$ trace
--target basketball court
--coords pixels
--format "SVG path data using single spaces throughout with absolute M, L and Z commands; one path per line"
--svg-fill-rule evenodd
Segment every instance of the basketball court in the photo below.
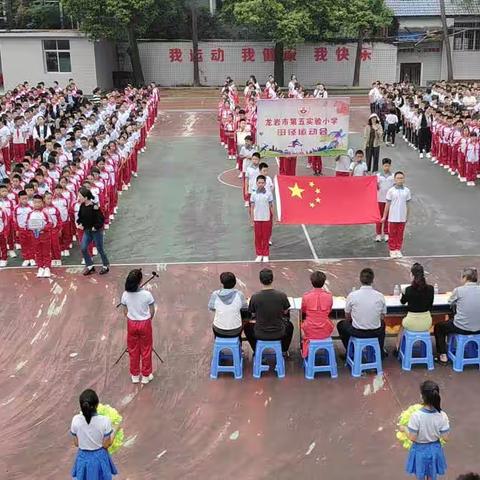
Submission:
M 251 350 L 245 345 L 244 379 L 238 382 L 228 375 L 212 382 L 209 377 L 212 335 L 207 303 L 222 271 L 233 271 L 247 297 L 259 289 L 258 272 L 262 265 L 254 263 L 253 235 L 241 197 L 240 182 L 218 139 L 215 92 L 165 91 L 162 96 L 158 121 L 149 139 L 147 152 L 140 157 L 139 177 L 120 199 L 119 215 L 106 236 L 106 250 L 113 265 L 109 276 L 82 277 L 78 250 L 68 261 L 72 264 L 55 270 L 51 279 L 36 280 L 34 269 L 15 267 L 0 272 L 1 311 L 0 386 L 0 479 L 67 479 L 75 452 L 68 434 L 71 418 L 78 410 L 77 396 L 85 388 L 94 387 L 103 402 L 114 406 L 124 415 L 125 445 L 115 457 L 121 480 L 232 478 L 255 479 L 325 478 L 331 480 L 384 478 L 403 479 L 406 454 L 394 437 L 397 414 L 419 399 L 418 384 L 428 377 L 438 382 L 452 425 L 451 443 L 446 447 L 450 478 L 478 467 L 477 437 L 480 426 L 478 416 L 472 409 L 480 392 L 478 369 L 459 374 L 437 365 L 432 373 L 420 368 L 404 373 L 392 355 L 384 361 L 384 377 L 369 375 L 355 380 L 339 361 L 339 379 L 321 376 L 312 381 L 304 380 L 296 330 L 285 380 L 279 380 L 270 373 L 257 381 L 251 377 Z M 308 273 L 319 268 L 326 272 L 334 295 L 346 295 L 356 283 L 360 269 L 369 265 L 376 273 L 376 288 L 388 295 L 396 284 L 408 282 L 411 263 L 421 261 L 429 275 L 429 283 L 438 283 L 442 292 L 456 287 L 462 267 L 479 265 L 478 188 L 468 189 L 426 160 L 419 160 L 400 138 L 395 149 L 382 148 L 381 156 L 391 156 L 395 168 L 404 170 L 414 197 L 403 259 L 387 259 L 387 245 L 373 243 L 374 227 L 274 226 L 271 256 L 277 287 L 296 298 L 309 288 Z M 146 386 L 131 385 L 126 357 L 113 367 L 125 344 L 125 321 L 115 307 L 123 290 L 123 281 L 130 268 L 141 265 L 146 275 L 154 270 L 160 277 L 149 284 L 159 307 L 154 323 L 154 346 L 166 363 L 155 361 L 155 380 Z M 365 98 L 352 98 L 351 147 L 362 148 L 363 125 L 369 113 Z M 333 161 L 325 159 L 325 175 L 333 174 Z M 299 164 L 299 175 L 312 172 Z M 277 172 L 275 164 L 270 161 L 271 175 Z M 336 341 L 337 354 L 344 350 Z

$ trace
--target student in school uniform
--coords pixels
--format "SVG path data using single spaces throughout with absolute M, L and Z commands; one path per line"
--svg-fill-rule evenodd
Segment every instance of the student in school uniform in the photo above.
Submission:
M 9 221 L 7 216 L 4 210 L 0 206 L 0 267 L 7 267 L 7 261 L 8 257 L 7 252 L 7 240 L 9 228 Z
M 140 288 L 143 276 L 141 269 L 135 269 L 129 272 L 125 282 L 125 289 L 120 300 L 123 307 L 123 312 L 127 321 L 127 346 L 130 359 L 130 371 L 132 383 L 139 383 L 141 374 L 141 384 L 147 384 L 153 380 L 152 365 L 152 351 L 153 347 L 152 326 L 152 321 L 155 314 L 155 301 L 150 291 Z
M 266 189 L 266 177 L 262 175 L 258 175 L 256 181 L 256 190 L 251 194 L 250 201 L 250 217 L 254 230 L 254 235 L 256 255 L 255 262 L 269 262 L 269 244 L 272 232 L 273 210 L 273 197 L 271 192 Z
M 51 266 L 62 266 L 61 257 L 60 236 L 62 229 L 63 224 L 60 212 L 57 207 L 53 203 L 53 197 L 50 192 L 46 192 L 44 196 L 44 210 L 48 215 L 52 226 L 50 231 L 51 241 Z
M 476 132 L 472 132 L 468 141 L 466 144 L 465 155 L 466 174 L 467 186 L 475 186 L 475 180 L 476 180 L 479 167 L 480 150 L 480 146 Z
M 245 189 L 244 191 L 245 205 L 247 208 L 250 204 L 250 197 L 256 188 L 256 182 L 257 178 L 260 173 L 259 167 L 260 159 L 260 155 L 258 152 L 252 153 L 250 165 L 247 168 L 245 174 Z
M 33 210 L 28 201 L 27 191 L 23 190 L 18 193 L 18 204 L 15 208 L 13 216 L 14 226 L 16 237 L 20 245 L 23 261 L 22 265 L 23 267 L 36 265 L 32 242 L 32 238 L 31 233 L 27 230 L 26 221 L 29 213 Z
M 110 419 L 108 417 L 96 414 L 99 403 L 99 399 L 95 391 L 88 389 L 83 391 L 79 398 L 81 413 L 74 416 L 71 423 L 70 431 L 73 438 L 73 443 L 78 449 L 75 461 L 71 471 L 72 478 L 80 480 L 112 480 L 112 475 L 116 475 L 118 472 L 108 452 L 108 448 L 112 445 L 116 433 L 113 429 Z
M 448 435 L 450 430 L 449 419 L 447 415 L 441 408 L 441 400 L 439 387 L 435 382 L 427 380 L 420 385 L 420 391 L 422 399 L 423 407 L 412 414 L 407 426 L 402 428 L 413 443 L 408 455 L 406 466 L 406 474 L 415 475 L 417 479 L 426 480 L 437 480 L 437 475 L 444 475 L 447 469 L 447 465 L 443 449 L 440 440 L 448 440 Z
M 363 176 L 367 175 L 368 171 L 368 167 L 365 161 L 364 157 L 364 153 L 362 150 L 358 150 L 355 152 L 355 156 L 350 165 L 350 176 Z
M 384 212 L 386 203 L 386 195 L 388 191 L 394 184 L 394 176 L 391 170 L 391 159 L 385 157 L 382 161 L 382 170 L 376 174 L 377 176 L 377 198 L 380 214 L 382 217 Z M 389 237 L 388 232 L 388 222 L 383 222 L 381 221 L 376 223 L 376 234 L 375 241 L 379 243 L 382 239 L 382 232 L 384 241 L 387 242 Z
M 70 206 L 68 200 L 64 197 L 62 184 L 58 183 L 55 187 L 52 200 L 52 204 L 59 210 L 61 223 L 59 229 L 60 255 L 63 256 L 69 256 L 69 250 L 72 239 L 70 223 Z
M 252 155 L 256 152 L 256 148 L 253 144 L 253 139 L 251 135 L 247 135 L 244 139 L 244 143 L 241 147 L 237 159 L 238 159 L 237 163 L 237 167 L 240 171 L 239 178 L 245 178 L 244 172 L 245 172 L 249 165 L 244 166 L 244 161 L 250 161 Z
M 405 186 L 405 176 L 403 172 L 399 171 L 394 174 L 395 185 L 389 189 L 386 195 L 386 204 L 382 219 L 382 223 L 388 220 L 389 226 L 389 235 L 388 244 L 391 258 L 398 258 L 403 256 L 401 251 L 403 243 L 405 226 L 409 216 L 409 203 L 411 199 L 411 193 L 408 187 Z
M 49 278 L 51 274 L 50 272 L 51 260 L 51 223 L 48 215 L 44 210 L 44 204 L 42 195 L 35 194 L 33 198 L 33 210 L 28 213 L 26 220 L 26 228 L 29 232 L 32 240 L 32 245 L 35 255 L 35 260 L 38 267 L 37 278 Z
M 396 109 L 392 108 L 386 116 L 385 118 L 386 130 L 386 139 L 387 137 L 386 145 L 389 146 L 395 147 L 395 137 L 399 120 L 396 114 Z
M 11 139 L 13 150 L 13 158 L 15 162 L 21 162 L 27 149 L 27 139 L 24 128 L 24 121 L 22 117 L 16 117 L 14 121 L 14 126 Z
M 339 155 L 335 159 L 335 176 L 350 176 L 350 166 L 354 155 L 353 151 L 354 150 L 350 148 L 346 154 Z

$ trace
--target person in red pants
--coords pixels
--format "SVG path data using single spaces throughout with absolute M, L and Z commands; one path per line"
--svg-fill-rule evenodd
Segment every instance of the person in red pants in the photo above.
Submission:
M 271 190 L 266 188 L 266 177 L 263 175 L 257 175 L 256 189 L 251 195 L 250 202 L 251 206 L 250 211 L 250 218 L 253 224 L 256 254 L 256 262 L 269 262 L 269 243 L 272 232 L 273 210 L 273 198 Z
M 282 156 L 280 157 L 279 158 L 279 174 L 282 175 L 295 176 L 296 170 L 296 163 L 297 159 L 295 156 L 291 157 L 288 157 Z
M 386 204 L 382 220 L 384 222 L 389 221 L 389 235 L 388 244 L 390 252 L 390 257 L 394 258 L 398 258 L 403 256 L 401 251 L 403 243 L 405 225 L 408 219 L 409 213 L 409 203 L 411 199 L 411 191 L 404 185 L 405 181 L 405 176 L 403 172 L 397 171 L 394 177 L 395 185 L 388 190 L 386 197 Z
M 382 171 L 377 172 L 377 198 L 380 214 L 382 217 L 384 212 L 386 203 L 386 195 L 388 191 L 394 184 L 394 177 L 391 171 L 391 159 L 385 157 L 382 161 Z M 382 229 L 385 243 L 388 241 L 388 222 L 378 222 L 376 225 L 376 234 L 375 241 L 379 243 L 382 239 Z
M 7 267 L 7 246 L 8 224 L 8 219 L 6 214 L 4 210 L 0 207 L 0 267 Z
M 33 210 L 27 215 L 26 222 L 26 228 L 29 232 L 31 236 L 32 244 L 35 255 L 35 260 L 38 267 L 37 277 L 42 278 L 50 278 L 51 254 L 51 230 L 52 226 L 48 215 L 44 209 L 43 197 L 37 193 L 33 198 Z
M 121 303 L 125 317 L 127 320 L 127 347 L 130 359 L 130 370 L 131 378 L 133 383 L 139 383 L 141 374 L 141 384 L 147 384 L 153 379 L 152 366 L 152 352 L 153 348 L 152 325 L 152 320 L 155 314 L 155 302 L 151 293 L 139 287 L 142 281 L 142 273 L 141 269 L 133 269 L 128 275 L 125 284 L 125 290 L 121 298 Z

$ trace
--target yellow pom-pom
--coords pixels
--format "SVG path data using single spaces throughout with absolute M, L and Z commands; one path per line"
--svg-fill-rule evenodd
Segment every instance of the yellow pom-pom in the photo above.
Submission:
M 122 447 L 124 440 L 124 432 L 122 428 L 119 429 L 119 426 L 123 418 L 116 409 L 109 405 L 103 404 L 99 404 L 97 410 L 97 414 L 105 416 L 110 419 L 112 425 L 116 432 L 113 443 L 108 450 L 110 454 L 114 454 Z

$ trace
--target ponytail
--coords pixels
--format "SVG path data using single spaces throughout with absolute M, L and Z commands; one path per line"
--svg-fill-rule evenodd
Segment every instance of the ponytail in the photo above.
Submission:
M 421 384 L 420 389 L 422 397 L 424 404 L 431 406 L 441 413 L 441 399 L 438 384 L 432 381 L 426 381 Z
M 99 402 L 98 396 L 97 396 L 96 392 L 90 389 L 86 389 L 88 390 L 83 391 L 79 398 L 79 401 L 82 413 L 84 416 L 87 424 L 90 424 L 91 419 L 96 413 Z

